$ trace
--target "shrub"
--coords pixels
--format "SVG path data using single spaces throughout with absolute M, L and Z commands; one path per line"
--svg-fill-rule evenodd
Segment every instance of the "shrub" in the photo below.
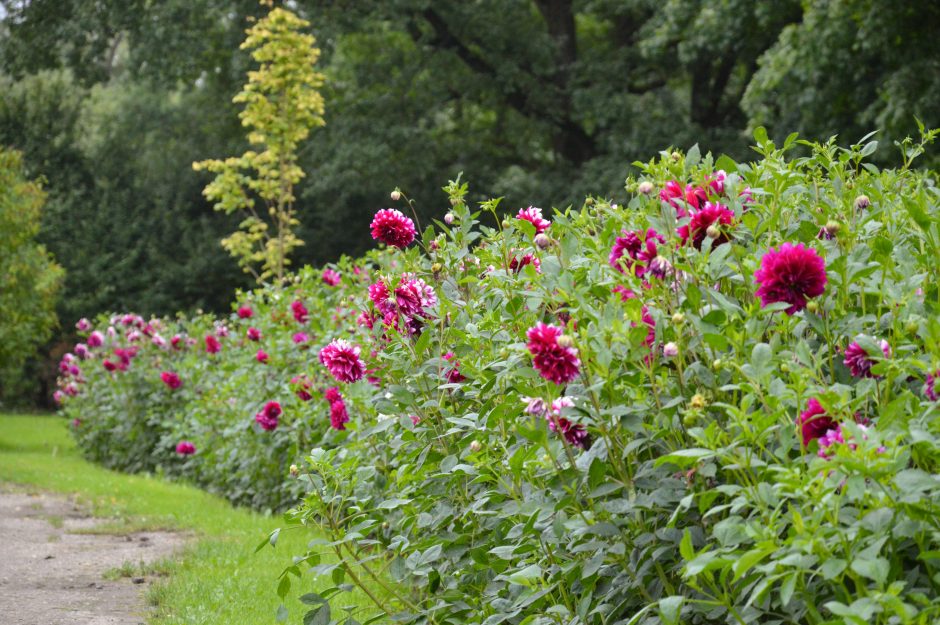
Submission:
M 288 291 L 258 291 L 243 298 L 257 316 L 227 321 L 242 330 L 255 323 L 270 359 L 259 364 L 255 341 L 223 337 L 219 353 L 207 356 L 200 343 L 174 364 L 192 398 L 175 421 L 158 402 L 153 409 L 168 418 L 172 442 L 192 441 L 197 453 L 181 457 L 167 447 L 160 462 L 195 480 L 279 505 L 303 489 L 303 499 L 286 517 L 291 525 L 320 527 L 329 537 L 294 559 L 277 588 L 283 594 L 303 571 L 332 576 L 335 588 L 305 598 L 313 622 L 355 622 L 333 613 L 326 601 L 352 584 L 361 586 L 385 615 L 410 623 L 932 623 L 938 618 L 936 554 L 940 545 L 939 427 L 940 289 L 935 277 L 940 241 L 937 183 L 932 173 L 878 169 L 863 162 L 874 146 L 807 145 L 806 156 L 788 159 L 797 137 L 778 148 L 759 131 L 754 164 L 671 152 L 640 166 L 642 179 L 626 182 L 630 198 L 624 206 L 589 197 L 581 208 L 546 214 L 531 207 L 503 218 L 496 199 L 471 209 L 459 180 L 447 186 L 451 211 L 413 243 L 371 253 L 357 265 L 340 263 L 341 284 L 333 287 L 308 268 Z M 92 413 L 94 389 L 113 386 L 122 373 L 97 373 L 64 408 L 69 414 Z M 253 419 L 272 400 L 283 406 L 275 430 L 265 433 Z M 298 479 L 281 484 L 291 463 L 313 445 Z M 287 339 L 299 323 L 311 336 L 306 352 Z M 204 318 L 183 323 L 196 339 L 212 327 Z M 306 391 L 296 376 L 312 380 L 310 403 L 288 391 Z M 152 365 L 148 383 L 169 393 Z M 169 362 L 175 352 L 146 349 Z M 338 556 L 338 565 L 322 562 L 324 551 Z

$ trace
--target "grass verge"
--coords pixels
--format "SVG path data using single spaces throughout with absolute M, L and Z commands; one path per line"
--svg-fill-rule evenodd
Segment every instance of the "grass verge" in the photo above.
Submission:
M 275 592 L 278 576 L 291 562 L 291 556 L 304 552 L 306 543 L 318 537 L 312 533 L 282 532 L 275 549 L 267 548 L 255 553 L 255 548 L 279 523 L 279 519 L 232 507 L 228 502 L 196 488 L 152 477 L 120 474 L 82 460 L 62 419 L 51 416 L 0 415 L 0 481 L 61 493 L 75 494 L 97 516 L 108 519 L 102 531 L 126 532 L 147 529 L 172 529 L 194 533 L 194 539 L 179 558 L 166 566 L 167 580 L 152 587 L 149 599 L 156 607 L 150 621 L 151 625 L 272 624 L 280 601 Z M 286 602 L 289 623 L 301 623 L 305 608 L 295 598 L 300 594 L 321 589 L 311 578 L 305 577 L 300 584 L 295 582 Z M 353 593 L 338 599 L 343 605 L 360 605 L 365 611 L 360 621 L 370 612 L 366 597 Z M 329 580 L 323 580 L 322 589 L 332 585 Z

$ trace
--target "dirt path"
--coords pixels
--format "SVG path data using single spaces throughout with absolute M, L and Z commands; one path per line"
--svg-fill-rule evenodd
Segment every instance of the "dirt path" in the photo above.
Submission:
M 137 625 L 145 622 L 147 609 L 143 590 L 153 581 L 153 577 L 141 573 L 141 562 L 147 564 L 168 556 L 184 542 L 180 535 L 164 532 L 148 532 L 125 535 L 82 533 L 92 531 L 102 521 L 88 516 L 70 500 L 63 497 L 12 492 L 0 486 L 0 624 L 5 625 Z M 106 572 L 123 567 L 129 572 L 132 576 L 109 580 L 103 578 Z

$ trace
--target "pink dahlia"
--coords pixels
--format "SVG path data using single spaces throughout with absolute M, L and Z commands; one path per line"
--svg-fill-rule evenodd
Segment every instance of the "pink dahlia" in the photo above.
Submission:
M 330 268 L 323 270 L 322 277 L 323 282 L 331 286 L 336 286 L 340 284 L 341 280 L 341 274 L 338 272 Z
M 852 343 L 845 349 L 843 362 L 850 370 L 852 376 L 857 377 L 879 377 L 872 375 L 871 370 L 872 366 L 876 363 L 875 359 L 867 353 L 865 349 L 857 341 Z M 890 347 L 886 340 L 882 340 L 877 343 L 885 358 L 889 358 L 891 354 Z
M 641 277 L 647 272 L 648 266 L 658 255 L 657 242 L 665 244 L 665 237 L 657 233 L 654 229 L 650 228 L 644 233 L 640 231 L 631 231 L 623 230 L 620 237 L 616 239 L 609 256 L 609 264 L 622 273 L 627 269 L 634 273 L 637 277 Z
M 296 300 L 291 303 L 292 313 L 296 321 L 302 324 L 307 322 L 309 318 L 309 311 L 301 300 Z
M 815 397 L 808 400 L 806 410 L 799 415 L 798 423 L 801 431 L 801 439 L 804 446 L 808 446 L 812 440 L 821 438 L 828 431 L 837 427 L 837 422 L 827 415 L 824 409 Z
M 541 273 L 540 269 L 541 265 L 540 260 L 531 253 L 526 253 L 520 258 L 514 256 L 510 262 L 509 269 L 514 273 L 519 273 L 526 265 L 532 264 L 536 273 Z
M 399 312 L 409 317 L 426 316 L 424 309 L 435 305 L 437 301 L 434 289 L 413 274 L 407 273 L 402 275 L 400 282 L 394 293 Z
M 267 431 L 271 431 L 277 428 L 278 424 L 278 418 L 282 413 L 282 409 L 280 405 L 277 401 L 270 401 L 265 404 L 262 410 L 255 415 L 255 419 L 262 429 Z
M 351 344 L 347 341 L 342 339 L 335 339 L 321 350 L 319 354 L 319 360 L 330 372 L 336 379 L 342 382 L 355 382 L 362 378 L 365 372 L 365 365 L 359 356 L 361 351 L 359 347 Z
M 221 351 L 221 345 L 217 338 L 210 334 L 211 335 L 206 335 L 204 340 L 205 344 L 205 351 L 208 353 L 213 354 L 217 353 Z
M 460 373 L 459 368 L 460 365 L 453 352 L 448 351 L 443 357 L 444 360 L 450 362 L 453 366 L 450 370 L 446 372 L 445 377 L 449 383 L 459 383 L 465 381 L 466 377 Z
M 381 280 L 369 286 L 368 291 L 369 297 L 375 306 L 377 310 L 383 314 L 394 312 L 396 303 L 387 285 L 384 280 Z
M 553 401 L 546 417 L 549 422 L 549 427 L 551 431 L 560 433 L 563 437 L 570 445 L 584 449 L 589 449 L 591 445 L 591 439 L 584 425 L 579 423 L 574 422 L 562 415 L 563 409 L 573 407 L 575 403 L 570 397 L 562 397 Z
M 240 319 L 245 319 L 252 318 L 254 313 L 252 309 L 248 306 L 242 306 L 237 309 L 237 314 Z
M 170 343 L 172 347 L 176 350 L 180 349 L 184 339 L 180 334 L 176 334 L 171 338 Z
M 290 383 L 295 389 L 295 393 L 300 400 L 306 402 L 312 400 L 312 395 L 310 391 L 312 387 L 312 382 L 305 376 L 295 376 L 291 378 Z
M 330 423 L 332 428 L 338 430 L 346 430 L 345 424 L 350 420 L 345 402 L 341 399 L 330 403 Z
M 686 207 L 683 202 L 693 209 L 698 209 L 703 202 L 707 200 L 706 191 L 702 188 L 689 184 L 683 189 L 677 181 L 673 180 L 666 183 L 665 187 L 661 191 L 659 196 L 662 201 L 667 203 L 675 209 L 677 213 L 677 217 L 680 218 L 687 216 Z
M 108 359 L 104 359 L 102 363 L 103 366 L 107 371 L 112 372 L 118 368 L 117 365 Z
M 329 403 L 333 403 L 344 399 L 338 387 L 330 387 L 324 394 L 324 399 Z
M 178 443 L 176 447 L 176 452 L 178 455 L 185 456 L 191 455 L 195 453 L 196 449 L 193 443 L 189 441 L 183 440 Z
M 53 394 L 53 399 L 56 405 L 61 405 L 65 398 L 65 394 L 60 390 L 56 390 Z
M 541 234 L 547 230 L 551 226 L 551 222 L 543 218 L 541 208 L 530 206 L 525 209 L 520 209 L 516 217 L 518 219 L 528 221 L 535 227 L 536 235 Z
M 723 170 L 715 171 L 710 178 L 706 180 L 706 186 L 711 188 L 714 193 L 719 196 L 724 195 L 725 190 L 724 183 L 727 176 L 726 172 Z
M 260 331 L 254 327 L 249 327 L 246 333 L 247 339 L 253 341 L 260 341 L 262 335 Z
M 299 345 L 307 343 L 310 339 L 309 335 L 304 332 L 297 332 L 292 336 L 292 340 L 294 343 Z
M 104 342 L 104 337 L 102 333 L 98 331 L 93 331 L 88 337 L 87 342 L 88 346 L 92 348 L 102 346 Z
M 82 332 L 86 332 L 91 329 L 92 325 L 90 321 L 86 318 L 81 318 L 76 324 L 76 329 Z
M 382 209 L 377 212 L 370 226 L 373 240 L 378 240 L 388 245 L 403 249 L 414 241 L 416 232 L 413 221 L 396 209 Z
M 255 358 L 259 363 L 266 364 L 269 362 L 269 356 L 263 349 L 259 349 L 256 354 Z
M 938 401 L 940 398 L 940 381 L 940 369 L 932 373 L 928 373 L 923 391 L 926 397 L 931 401 Z
M 543 377 L 557 384 L 562 384 L 572 381 L 579 373 L 580 362 L 577 349 L 572 346 L 559 344 L 559 339 L 563 334 L 563 328 L 539 322 L 527 331 L 528 349 L 533 356 L 533 364 Z
M 824 260 L 811 248 L 805 247 L 802 243 L 798 244 L 783 243 L 778 251 L 772 248 L 762 257 L 760 267 L 755 273 L 755 282 L 760 285 L 755 294 L 761 299 L 762 307 L 778 302 L 787 302 L 791 306 L 785 310 L 789 316 L 804 309 L 809 298 L 816 297 L 824 293 L 827 280 Z
M 161 373 L 161 379 L 165 385 L 169 388 L 173 390 L 180 388 L 182 384 L 182 380 L 178 374 L 174 372 L 165 371 Z
M 693 213 L 689 223 L 678 228 L 677 232 L 685 245 L 691 237 L 693 247 L 700 250 L 705 238 L 708 234 L 708 228 L 713 225 L 719 229 L 719 233 L 712 243 L 713 248 L 728 242 L 730 239 L 724 227 L 732 224 L 735 214 L 724 205 L 706 202 L 702 209 Z

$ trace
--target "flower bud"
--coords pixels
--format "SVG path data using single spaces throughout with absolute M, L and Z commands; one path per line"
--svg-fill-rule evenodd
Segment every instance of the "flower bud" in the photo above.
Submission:
M 502 220 L 501 224 L 504 229 L 508 229 L 511 225 L 510 221 L 507 219 L 503 219 L 505 220 Z
M 299 469 L 297 465 L 295 464 L 291 464 L 289 468 L 289 472 L 292 477 L 297 477 L 299 474 Z
M 482 448 L 482 444 L 478 441 L 474 440 L 470 443 L 469 447 L 471 452 L 475 453 L 479 452 Z
M 710 238 L 715 239 L 719 237 L 721 233 L 719 228 L 713 224 L 706 229 L 706 235 Z
M 855 198 L 854 202 L 854 206 L 856 210 L 863 210 L 867 208 L 872 204 L 869 197 L 865 195 L 860 195 Z
M 439 273 L 442 269 L 442 264 L 438 262 L 432 264 L 431 269 L 432 273 Z
M 542 233 L 536 236 L 534 240 L 535 244 L 541 249 L 546 249 L 551 246 L 551 240 L 548 236 Z
M 722 368 L 724 362 L 720 359 L 715 359 L 712 364 L 712 367 L 717 370 Z
M 557 338 L 557 343 L 558 345 L 566 348 L 571 347 L 575 344 L 573 338 L 567 335 L 562 335 Z
M 681 158 L 681 154 L 677 151 L 675 151 L 671 153 L 670 157 L 673 162 L 678 162 Z
M 543 455 L 541 458 L 544 463 L 548 463 L 551 461 L 551 457 L 547 454 L 543 454 Z
M 663 355 L 668 358 L 676 357 L 679 353 L 679 349 L 676 343 L 672 342 L 667 342 L 663 347 Z
M 905 323 L 905 329 L 908 334 L 916 334 L 919 329 L 919 325 L 916 320 L 910 319 Z
M 444 217 L 444 223 L 448 225 L 452 225 L 455 219 L 454 215 L 452 213 L 448 212 Z
M 673 324 L 678 325 L 683 323 L 685 318 L 683 313 L 679 312 L 677 312 L 672 315 L 672 320 Z
M 830 220 L 825 225 L 824 229 L 826 233 L 830 238 L 836 236 L 841 229 L 841 225 L 838 221 Z
M 401 193 L 397 189 L 393 191 L 392 191 L 390 195 L 391 199 L 394 201 L 399 201 L 401 197 Z
M 703 410 L 706 406 L 706 400 L 704 396 L 698 393 L 696 393 L 690 400 L 689 405 L 691 409 L 698 410 Z
M 456 206 L 460 201 L 458 198 L 452 197 L 448 199 L 450 200 L 449 201 L 452 206 Z
M 788 364 L 786 363 L 781 363 L 779 368 L 782 373 L 788 373 L 790 372 L 790 368 Z
M 643 181 L 638 184 L 637 191 L 644 195 L 648 195 L 652 192 L 653 188 L 653 184 L 649 181 Z
M 819 308 L 818 304 L 814 301 L 809 301 L 806 306 L 807 310 L 813 313 L 814 313 L 818 312 Z

